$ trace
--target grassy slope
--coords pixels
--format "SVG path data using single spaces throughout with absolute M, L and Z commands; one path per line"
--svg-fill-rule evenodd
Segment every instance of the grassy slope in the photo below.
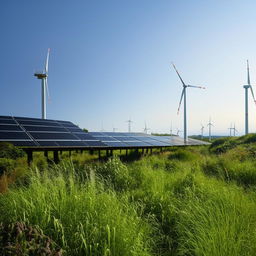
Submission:
M 116 158 L 111 159 L 105 163 L 86 163 L 83 156 L 73 155 L 73 163 L 65 160 L 58 166 L 48 167 L 42 159 L 38 158 L 37 163 L 26 175 L 18 179 L 17 185 L 12 184 L 7 193 L 0 195 L 0 222 L 7 223 L 23 222 L 29 225 L 38 227 L 62 249 L 64 255 L 111 255 L 115 256 L 136 255 L 201 255 L 226 256 L 255 255 L 256 247 L 256 207 L 255 194 L 256 176 L 255 153 L 255 136 L 251 135 L 234 139 L 223 139 L 215 141 L 209 150 L 205 147 L 197 147 L 182 149 L 177 149 L 157 155 L 147 156 L 139 160 L 125 164 Z

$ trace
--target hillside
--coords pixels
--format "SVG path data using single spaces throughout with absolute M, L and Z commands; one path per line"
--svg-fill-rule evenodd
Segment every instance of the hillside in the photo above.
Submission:
M 143 156 L 132 153 L 127 157 L 116 156 L 101 162 L 96 161 L 96 156 L 84 154 L 73 154 L 71 160 L 63 153 L 61 162 L 58 166 L 48 162 L 38 152 L 30 169 L 27 165 L 23 153 L 10 146 L 6 153 L 6 145 L 0 148 L 0 168 L 1 172 L 0 185 L 0 255 L 49 255 L 132 256 L 144 256 L 191 255 L 228 256 L 255 255 L 256 247 L 256 157 L 256 135 L 248 135 L 242 137 L 217 139 L 210 146 L 175 148 L 163 152 Z

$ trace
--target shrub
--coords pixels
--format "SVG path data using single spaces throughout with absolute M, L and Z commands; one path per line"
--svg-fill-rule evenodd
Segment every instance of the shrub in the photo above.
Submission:
M 25 152 L 22 150 L 18 148 L 17 148 L 12 144 L 4 142 L 0 142 L 0 158 L 5 158 L 16 159 L 20 157 L 24 157 L 25 156 Z
M 12 159 L 0 158 L 0 176 L 5 173 L 8 173 L 15 168 L 16 164 L 17 163 L 13 160 Z

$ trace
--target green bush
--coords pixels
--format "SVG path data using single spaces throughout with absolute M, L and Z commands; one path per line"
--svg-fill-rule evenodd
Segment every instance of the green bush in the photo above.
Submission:
M 0 158 L 5 158 L 16 159 L 20 157 L 24 157 L 25 156 L 25 152 L 22 150 L 13 146 L 13 144 L 8 143 L 4 142 L 0 142 Z
M 0 158 L 0 176 L 5 173 L 8 173 L 14 169 L 16 165 L 16 162 L 14 160 L 10 159 Z
M 174 159 L 182 161 L 189 161 L 196 160 L 198 157 L 195 153 L 190 151 L 186 149 L 179 149 L 177 150 L 173 152 L 171 152 L 170 156 L 169 154 L 169 159 L 172 160 Z

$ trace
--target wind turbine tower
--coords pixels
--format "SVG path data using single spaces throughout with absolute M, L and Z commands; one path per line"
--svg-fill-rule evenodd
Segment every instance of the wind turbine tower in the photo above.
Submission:
M 238 132 L 238 131 L 235 126 L 235 124 L 234 122 L 233 133 L 234 138 L 236 136 L 236 132 Z
M 131 118 L 127 121 L 128 123 L 128 131 L 130 134 L 131 130 L 131 125 L 132 121 Z
M 204 127 L 202 123 L 201 125 L 201 139 L 203 139 L 204 131 Z
M 207 125 L 209 128 L 209 141 L 211 141 L 211 128 L 213 125 L 211 121 L 211 117 L 209 120 L 209 123 Z
M 243 87 L 245 90 L 245 134 L 247 135 L 249 133 L 248 116 L 248 89 L 252 90 L 251 91 L 252 96 L 254 101 L 254 103 L 256 103 L 252 87 L 250 81 L 249 65 L 249 61 L 247 59 L 247 85 L 244 85 Z
M 234 128 L 232 126 L 232 122 L 229 128 L 228 127 L 229 133 L 230 138 L 232 135 L 232 131 Z
M 47 79 L 48 77 L 48 65 L 50 49 L 48 49 L 46 61 L 45 66 L 45 68 L 43 72 L 37 72 L 33 75 L 35 76 L 39 79 L 41 79 L 41 84 L 42 90 L 41 88 L 42 97 L 42 101 L 41 105 L 42 111 L 42 119 L 46 119 L 46 92 L 48 95 L 48 99 L 49 97 L 49 92 Z
M 146 127 L 148 126 L 147 125 L 145 121 L 144 133 L 147 134 L 150 129 Z
M 186 145 L 187 139 L 187 119 L 186 102 L 186 89 L 189 87 L 194 88 L 205 89 L 205 87 L 189 85 L 185 84 L 179 73 L 174 64 L 172 64 L 181 82 L 183 86 L 183 87 L 180 100 L 178 110 L 178 114 L 180 109 L 180 108 L 183 98 L 184 98 L 184 129 L 184 142 Z

